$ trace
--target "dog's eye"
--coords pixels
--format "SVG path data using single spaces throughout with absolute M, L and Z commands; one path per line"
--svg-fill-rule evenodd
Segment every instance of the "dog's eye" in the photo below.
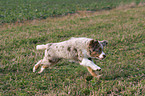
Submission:
M 102 50 L 101 48 L 100 48 L 95 51 L 100 53 Z

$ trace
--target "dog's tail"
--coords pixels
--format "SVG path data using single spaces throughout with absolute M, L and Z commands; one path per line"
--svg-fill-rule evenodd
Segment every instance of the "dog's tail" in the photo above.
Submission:
M 37 45 L 36 48 L 38 50 L 45 50 L 47 47 L 47 45 Z

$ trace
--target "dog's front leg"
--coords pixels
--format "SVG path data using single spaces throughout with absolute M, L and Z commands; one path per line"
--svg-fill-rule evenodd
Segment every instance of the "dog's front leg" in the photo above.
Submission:
M 102 76 L 98 74 L 96 74 L 98 73 L 93 70 L 91 69 L 93 68 L 87 67 L 87 68 L 91 75 L 97 78 L 98 79 Z
M 95 64 L 93 63 L 95 62 L 93 62 L 87 58 L 83 58 L 82 62 L 79 64 L 87 67 L 89 67 L 93 70 L 101 71 L 100 70 L 102 69 L 100 67 Z

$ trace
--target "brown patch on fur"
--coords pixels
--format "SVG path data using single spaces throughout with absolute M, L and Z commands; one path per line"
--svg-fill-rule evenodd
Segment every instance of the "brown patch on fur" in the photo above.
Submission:
M 67 50 L 68 51 L 70 52 L 71 51 L 71 47 L 68 47 Z
M 50 53 L 49 55 L 48 53 L 48 57 L 51 57 Z
M 102 49 L 101 46 L 97 40 L 91 40 L 89 44 L 88 51 L 91 57 L 100 57 L 98 56 L 102 53 Z
M 61 60 L 61 58 L 52 58 L 54 59 L 49 59 L 49 63 L 54 64 Z
M 74 50 L 77 54 L 77 49 L 75 48 L 74 49 Z
M 96 52 L 93 52 L 89 54 L 93 57 L 99 57 L 100 54 Z
M 100 43 L 96 40 L 91 40 L 89 44 L 89 48 L 92 48 L 98 45 Z
M 48 65 L 44 65 L 41 67 L 45 68 L 48 68 Z
M 49 46 L 50 47 L 53 43 L 50 43 Z
M 51 63 L 55 62 L 53 60 L 49 60 L 50 64 Z

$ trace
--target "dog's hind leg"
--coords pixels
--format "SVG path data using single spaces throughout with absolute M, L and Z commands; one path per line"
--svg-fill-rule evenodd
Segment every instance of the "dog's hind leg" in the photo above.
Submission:
M 41 68 L 39 72 L 37 73 L 41 73 L 45 70 L 44 69 L 49 67 L 49 65 L 45 65 L 41 66 Z
M 41 64 L 42 60 L 41 60 L 37 62 L 33 68 L 33 72 L 35 72 Z
M 41 73 L 45 70 L 44 69 L 55 64 L 60 60 L 62 59 L 56 58 L 53 60 L 54 59 L 49 59 L 48 61 L 45 59 L 43 59 L 44 61 L 43 60 L 41 64 L 43 64 L 41 67 L 40 71 L 37 73 Z M 45 62 L 45 60 L 46 60 L 46 61 Z

